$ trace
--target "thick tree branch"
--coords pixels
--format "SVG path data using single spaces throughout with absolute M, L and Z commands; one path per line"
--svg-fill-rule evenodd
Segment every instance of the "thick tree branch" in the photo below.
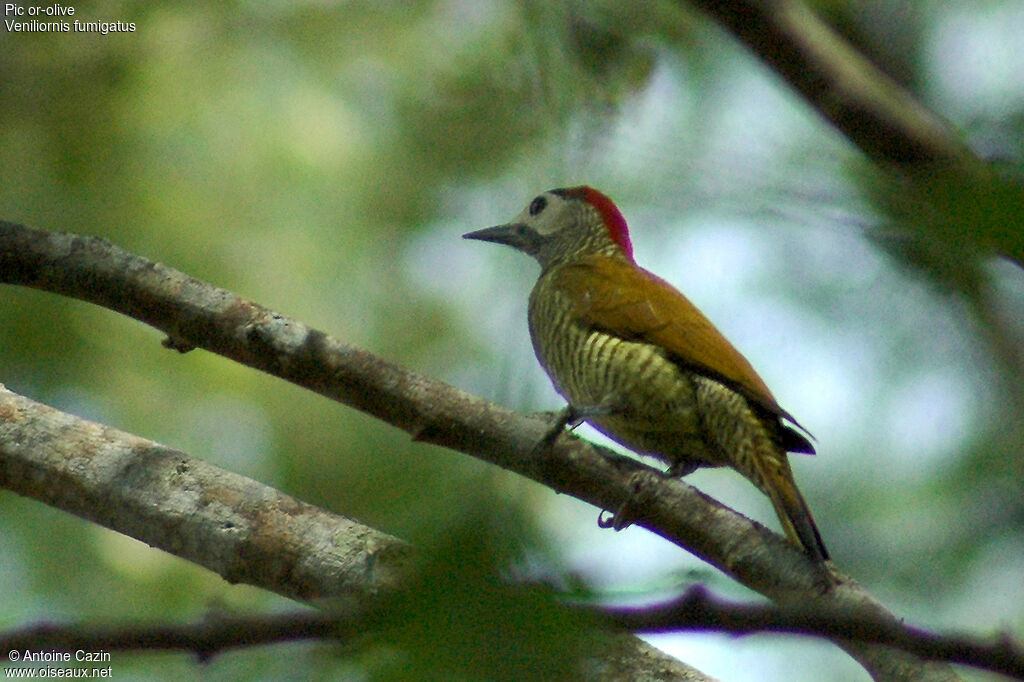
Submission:
M 230 582 L 246 582 L 297 600 L 318 602 L 330 608 L 327 613 L 220 619 L 189 625 L 99 627 L 75 625 L 41 625 L 0 634 L 0 660 L 11 650 L 188 649 L 204 659 L 230 648 L 299 639 L 341 638 L 365 633 L 375 610 L 406 587 L 413 576 L 413 549 L 396 538 L 295 499 L 262 484 L 218 468 L 160 444 L 67 414 L 17 395 L 0 385 L 0 486 L 118 531 L 216 572 Z M 607 646 L 582 664 L 587 667 L 583 679 L 596 681 L 643 678 L 658 670 L 661 680 L 708 682 L 700 672 L 671 658 L 636 637 L 607 637 Z
M 947 122 L 933 114 L 912 95 L 873 64 L 823 21 L 802 0 L 689 0 L 691 4 L 703 10 L 731 32 L 806 98 L 811 105 L 873 160 L 909 167 L 931 164 L 953 164 L 975 168 L 981 168 L 979 160 Z
M 0 486 L 130 536 L 212 570 L 230 582 L 245 582 L 297 600 L 311 601 L 326 597 L 346 599 L 346 603 L 361 605 L 394 588 L 409 572 L 410 548 L 396 538 L 291 497 L 245 477 L 224 470 L 157 443 L 56 410 L 9 391 L 0 384 Z
M 615 508 L 628 497 L 636 501 L 637 523 L 677 544 L 782 605 L 812 602 L 853 613 L 865 613 L 895 622 L 895 618 L 855 582 L 833 571 L 831 587 L 820 569 L 779 536 L 713 500 L 680 480 L 668 479 L 643 464 L 567 435 L 559 438 L 549 450 L 534 449 L 548 427 L 545 420 L 516 413 L 437 381 L 380 359 L 279 314 L 162 265 L 134 255 L 97 238 L 46 232 L 0 221 L 0 282 L 29 286 L 93 302 L 131 316 L 166 332 L 175 348 L 201 347 L 293 382 L 368 413 L 410 433 L 416 439 L 459 450 L 518 473 L 601 508 Z M 912 674 L 924 675 L 916 679 L 958 679 L 948 667 L 928 665 L 891 649 L 842 641 L 836 643 L 852 654 L 878 679 L 905 679 Z

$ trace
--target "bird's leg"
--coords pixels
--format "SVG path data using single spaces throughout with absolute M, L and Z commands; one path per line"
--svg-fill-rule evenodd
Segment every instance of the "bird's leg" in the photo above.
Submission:
M 578 420 L 573 406 L 569 404 L 562 410 L 558 412 L 554 420 L 548 430 L 538 443 L 535 450 L 548 449 L 569 424 L 573 424 L 573 429 L 580 424 L 582 420 Z
M 596 405 L 576 406 L 570 403 L 559 413 L 548 431 L 537 445 L 537 450 L 549 448 L 567 427 L 573 430 L 590 418 L 610 415 L 617 411 L 612 399 L 607 399 Z M 619 531 L 631 525 L 636 515 L 629 509 L 634 503 L 639 482 L 633 473 L 632 487 L 635 493 L 626 498 L 614 513 L 607 520 L 604 515 L 607 510 L 602 510 L 598 518 L 598 525 L 602 528 L 610 528 Z M 684 467 L 680 468 L 683 463 L 676 463 L 669 471 L 671 475 L 685 475 L 697 468 L 697 464 L 686 463 Z M 673 473 L 678 469 L 681 473 Z
M 609 402 L 603 402 L 597 405 L 589 406 L 575 406 L 570 403 L 564 409 L 560 411 L 549 429 L 539 443 L 537 447 L 550 447 L 561 433 L 568 427 L 573 430 L 590 418 L 609 415 L 615 411 Z

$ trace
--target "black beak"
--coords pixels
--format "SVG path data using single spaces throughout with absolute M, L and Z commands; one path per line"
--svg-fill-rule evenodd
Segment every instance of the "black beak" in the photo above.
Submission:
M 533 229 L 522 223 L 510 223 L 503 225 L 495 226 L 464 234 L 463 238 L 508 245 L 532 255 L 540 248 L 541 237 Z

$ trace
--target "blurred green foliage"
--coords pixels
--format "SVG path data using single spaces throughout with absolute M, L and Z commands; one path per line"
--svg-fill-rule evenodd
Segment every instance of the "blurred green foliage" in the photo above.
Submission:
M 583 182 L 599 184 L 650 228 L 636 242 L 672 255 L 682 235 L 709 234 L 726 269 L 746 252 L 743 299 L 728 304 L 782 314 L 780 343 L 804 337 L 794 367 L 838 367 L 857 410 L 836 398 L 817 462 L 799 465 L 804 488 L 839 564 L 926 623 L 995 627 L 1024 619 L 1024 608 L 1003 605 L 999 620 L 973 621 L 958 609 L 1009 575 L 1024 554 L 1021 381 L 1024 297 L 1020 271 L 994 254 L 1022 261 L 1021 160 L 1024 100 L 954 122 L 999 152 L 1001 168 L 986 178 L 934 175 L 909 180 L 871 168 L 724 33 L 675 2 L 445 2 L 75 2 L 76 17 L 136 22 L 132 34 L 14 34 L 0 35 L 0 217 L 40 228 L 95 234 L 283 312 L 381 355 L 526 410 L 556 407 L 525 345 L 511 345 L 507 318 L 522 341 L 525 320 L 490 312 L 526 297 L 533 270 L 508 254 L 463 247 L 459 233 L 508 218 L 540 189 Z M 157 332 L 107 311 L 39 292 L 0 288 L 0 382 L 35 399 L 161 441 L 417 543 L 432 558 L 418 602 L 398 606 L 374 647 L 299 645 L 230 653 L 200 667 L 185 655 L 119 656 L 114 671 L 136 677 L 433 679 L 501 678 L 569 676 L 574 653 L 588 648 L 579 623 L 568 622 L 543 592 L 512 590 L 498 580 L 527 555 L 556 572 L 567 566 L 601 583 L 602 562 L 544 539 L 590 532 L 595 511 L 558 506 L 550 492 L 459 454 L 409 442 L 404 434 L 344 407 L 200 351 L 182 356 L 162 349 Z M 210 609 L 286 609 L 287 601 L 244 586 L 232 586 L 196 567 L 33 502 L 4 493 L 0 498 L 0 626 L 9 627 L 43 619 L 172 621 L 199 618 Z M 941 113 L 945 97 L 934 83 L 936 28 L 962 8 L 953 3 L 821 2 L 829 19 Z M 968 403 L 955 421 L 962 429 L 921 454 L 902 453 L 890 433 L 904 406 L 893 398 L 913 382 L 949 369 Z M 824 372 L 802 383 L 816 391 L 806 402 L 828 402 Z M 686 558 L 673 553 L 662 575 L 686 572 Z M 902 6 L 904 23 L 878 21 Z M 602 533 L 596 543 L 628 542 Z

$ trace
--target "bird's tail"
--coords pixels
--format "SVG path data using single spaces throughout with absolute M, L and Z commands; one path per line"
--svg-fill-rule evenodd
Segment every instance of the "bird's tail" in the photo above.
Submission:
M 781 469 L 774 472 L 775 475 L 765 477 L 768 496 L 771 500 L 786 535 L 797 547 L 802 547 L 813 560 L 819 563 L 829 560 L 829 555 L 807 504 L 797 488 L 787 462 Z
M 774 434 L 772 424 L 779 425 L 779 417 L 761 413 L 739 393 L 714 380 L 699 376 L 695 377 L 697 406 L 710 441 L 722 455 L 718 463 L 730 465 L 749 479 L 770 498 L 787 536 L 797 546 L 803 548 L 810 558 L 819 563 L 828 560 L 829 556 L 807 505 L 797 488 L 784 446 Z M 784 437 L 784 444 L 800 451 L 813 451 L 812 445 L 803 438 L 801 443 Z

